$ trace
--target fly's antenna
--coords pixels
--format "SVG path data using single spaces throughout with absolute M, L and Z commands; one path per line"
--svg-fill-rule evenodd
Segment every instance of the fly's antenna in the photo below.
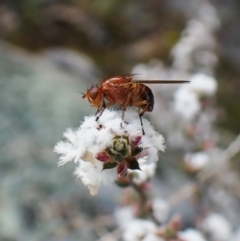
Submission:
M 77 92 L 82 94 L 82 97 L 83 99 L 86 98 L 86 93 L 84 93 L 80 91 Z
M 83 95 L 86 94 L 80 91 L 77 92 L 80 93 Z

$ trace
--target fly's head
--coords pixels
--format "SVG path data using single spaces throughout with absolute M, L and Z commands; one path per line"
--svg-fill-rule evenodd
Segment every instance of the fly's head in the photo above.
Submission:
M 83 100 L 85 98 L 87 98 L 89 102 L 92 106 L 98 107 L 101 106 L 103 97 L 103 94 L 100 88 L 98 87 L 100 86 L 93 86 L 89 89 L 88 89 L 86 93 L 82 95 Z

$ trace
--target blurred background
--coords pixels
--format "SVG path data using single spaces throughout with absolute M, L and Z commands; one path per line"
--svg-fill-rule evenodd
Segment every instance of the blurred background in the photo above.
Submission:
M 153 182 L 153 194 L 171 200 L 172 214 L 181 213 L 183 222 L 182 228 L 199 227 L 206 216 L 211 212 L 219 214 L 225 222 L 226 233 L 220 239 L 206 234 L 209 239 L 215 241 L 240 240 L 240 196 L 238 143 L 235 138 L 240 131 L 240 80 L 240 2 L 236 0 L 221 1 L 217 0 L 184 0 L 180 1 L 168 0 L 129 1 L 117 0 L 0 0 L 0 149 L 1 153 L 0 166 L 0 240 L 5 241 L 52 241 L 99 240 L 117 227 L 112 215 L 122 194 L 122 190 L 113 186 L 102 188 L 96 197 L 91 197 L 85 186 L 72 175 L 74 167 L 70 165 L 63 168 L 57 168 L 57 156 L 53 151 L 53 147 L 62 137 L 62 133 L 69 127 L 77 128 L 84 115 L 96 113 L 86 100 L 82 100 L 81 95 L 91 85 L 111 75 L 136 73 L 148 78 L 190 78 L 195 73 L 199 72 L 213 76 L 217 83 L 217 91 L 204 103 L 208 106 L 198 114 L 194 121 L 183 117 L 176 127 L 176 123 L 168 123 L 172 118 L 171 105 L 176 89 L 160 88 L 154 92 L 156 97 L 155 110 L 147 116 L 160 133 L 166 137 L 167 153 L 161 156 L 156 177 Z M 235 148 L 217 173 L 209 173 L 185 164 L 186 156 L 203 150 L 213 162 L 206 170 L 214 170 L 222 153 L 230 148 L 232 142 Z M 210 26 L 205 34 L 199 36 L 200 45 L 193 42 L 187 42 L 188 50 L 179 47 L 183 40 L 198 30 L 199 22 L 203 25 Z M 197 190 L 180 198 L 173 198 L 172 194 L 193 184 L 197 186 Z M 191 53 L 191 64 L 182 66 L 181 57 Z M 117 232 L 111 236 L 113 241 L 115 236 L 122 236 Z M 211 232 L 203 228 L 203 233 Z

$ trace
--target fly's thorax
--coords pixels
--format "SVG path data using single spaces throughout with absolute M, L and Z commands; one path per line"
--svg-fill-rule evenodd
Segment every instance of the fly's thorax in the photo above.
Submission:
M 102 90 L 105 97 L 107 97 L 113 101 L 111 102 L 113 102 L 122 106 L 124 105 L 127 99 L 129 92 L 130 92 L 131 82 L 128 81 L 128 82 L 124 79 L 121 80 L 120 77 L 114 77 L 102 83 Z

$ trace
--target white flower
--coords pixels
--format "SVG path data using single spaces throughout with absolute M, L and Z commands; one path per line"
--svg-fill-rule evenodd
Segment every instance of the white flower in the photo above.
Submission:
M 172 48 L 171 53 L 172 56 L 174 60 L 173 64 L 175 68 L 185 71 L 188 71 L 192 66 L 192 62 L 190 56 L 194 49 L 191 39 L 186 38 L 184 37 Z
M 135 216 L 134 218 L 134 212 L 132 207 L 130 206 L 123 206 L 125 207 L 120 207 L 115 210 L 114 215 L 115 218 L 117 223 L 120 228 L 125 229 L 132 220 L 134 220 Z
M 214 31 L 218 29 L 221 25 L 217 12 L 214 6 L 208 2 L 203 2 L 201 5 L 198 13 L 199 17 L 205 24 L 208 29 Z
M 99 185 L 100 183 L 107 184 L 112 182 L 116 179 L 117 175 L 116 176 L 116 171 L 112 169 L 109 169 L 102 171 L 103 167 L 102 168 L 102 163 L 96 160 L 95 159 L 95 164 L 88 162 L 82 161 L 76 169 L 74 173 L 77 177 L 81 178 L 82 181 L 84 185 L 88 187 L 89 190 L 91 195 L 96 195 L 98 191 Z
M 202 73 L 196 73 L 198 74 L 194 74 L 189 80 L 190 80 L 190 88 L 194 91 L 200 95 L 204 94 L 205 95 L 211 95 L 215 94 L 215 93 L 217 89 L 217 84 L 216 80 L 212 77 L 206 75 Z
M 164 199 L 156 198 L 157 199 L 153 199 L 152 204 L 152 208 L 154 217 L 161 223 L 163 223 L 168 220 L 170 208 L 169 202 L 168 204 Z
M 185 163 L 187 167 L 188 168 L 192 171 L 198 171 L 202 169 L 208 165 L 209 161 L 209 156 L 204 152 L 198 152 L 194 153 L 189 153 L 185 155 L 184 160 Z
M 187 230 L 180 232 L 179 233 L 179 237 L 185 241 L 206 241 L 206 240 L 202 234 L 198 231 L 193 229 L 187 229 Z
M 157 232 L 157 228 L 155 224 L 152 222 L 147 220 L 135 219 L 128 223 L 128 224 L 123 231 L 123 240 L 126 241 L 151 241 L 149 240 L 156 241 L 162 241 L 162 238 L 156 236 L 155 233 Z
M 136 184 L 140 184 L 144 183 L 150 179 L 150 178 L 154 176 L 156 167 L 156 163 L 144 164 L 142 166 L 140 161 L 140 170 L 129 170 L 128 172 L 133 174 L 133 180 Z
M 162 238 L 157 235 L 158 231 L 159 231 L 157 226 L 152 222 L 148 220 L 138 219 L 135 218 L 133 208 L 129 206 L 125 206 L 127 207 L 122 207 L 117 209 L 114 214 L 116 220 L 118 225 L 123 231 L 123 240 L 126 241 L 130 240 L 132 241 L 136 240 L 137 241 L 164 241 Z M 156 215 L 161 216 L 161 218 L 157 220 L 162 221 L 166 216 L 166 212 L 168 208 L 164 200 L 156 199 L 154 200 L 153 201 L 153 212 L 160 212 Z M 159 213 L 162 212 L 161 214 Z
M 203 221 L 201 227 L 203 231 L 204 232 L 208 234 L 214 240 L 221 241 L 225 241 L 229 240 L 231 233 L 232 229 L 230 224 L 228 220 L 220 214 L 216 213 L 210 213 Z
M 141 241 L 165 241 L 165 240 L 158 236 L 153 233 L 150 233 L 146 235 Z
M 200 18 L 193 19 L 188 22 L 187 26 L 182 33 L 182 37 L 178 42 L 172 49 L 171 54 L 173 57 L 173 67 L 181 71 L 186 72 L 190 72 L 197 67 L 203 68 L 207 70 L 211 70 L 216 64 L 218 59 L 215 54 L 213 54 L 216 44 L 216 42 L 213 36 L 213 32 L 214 28 L 217 28 L 217 22 L 214 20 L 219 20 L 214 16 L 207 19 L 205 11 L 212 12 L 215 10 L 213 8 L 205 6 L 205 9 L 201 8 L 199 11 Z M 205 17 L 203 19 L 203 12 Z
M 203 95 L 209 96 L 215 94 L 217 87 L 217 83 L 215 79 L 214 78 L 201 73 L 196 73 L 198 74 L 194 74 L 189 80 L 191 82 L 187 85 L 182 86 L 175 92 L 174 97 L 174 107 L 175 111 L 181 115 L 184 119 L 188 120 L 192 120 L 201 109 L 200 101 L 200 97 Z
M 199 101 L 197 96 L 192 90 L 189 86 L 190 85 L 186 85 L 181 87 L 175 92 L 174 99 L 174 107 L 175 111 L 181 115 L 184 119 L 189 120 L 193 119 L 195 116 L 200 110 L 201 109 Z
M 129 109 L 125 112 L 124 122 L 122 119 L 122 111 L 117 111 L 106 109 L 97 122 L 95 116 L 86 117 L 80 127 L 75 130 L 69 129 L 64 133 L 64 137 L 68 140 L 64 142 L 62 141 L 56 144 L 54 151 L 60 155 L 59 162 L 59 167 L 69 162 L 73 162 L 78 165 L 75 173 L 89 189 L 92 195 L 96 194 L 100 185 L 111 183 L 117 178 L 117 174 L 122 175 L 128 170 L 126 168 L 135 169 L 136 165 L 132 167 L 131 164 L 132 162 L 127 160 L 128 155 L 133 156 L 135 161 L 141 166 L 144 164 L 150 165 L 158 160 L 158 151 L 164 151 L 164 139 L 160 134 L 156 132 L 147 120 L 143 119 L 145 135 L 142 135 L 142 129 L 136 109 L 127 108 Z M 121 149 L 119 153 L 117 148 Z
M 196 19 L 191 19 L 193 20 L 189 21 L 187 27 L 183 32 L 184 37 L 188 39 L 192 44 L 193 50 L 196 50 L 201 48 L 208 49 L 213 49 L 215 45 L 215 41 L 210 30 L 208 28 L 206 24 L 201 21 Z M 183 37 L 181 40 L 182 41 Z

